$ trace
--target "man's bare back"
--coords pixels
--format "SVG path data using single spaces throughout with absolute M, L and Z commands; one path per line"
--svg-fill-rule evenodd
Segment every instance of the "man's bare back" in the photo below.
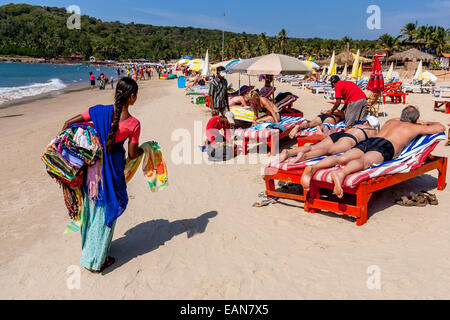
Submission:
M 436 123 L 426 123 L 420 121 L 416 124 L 408 122 L 404 122 L 399 119 L 391 119 L 385 123 L 377 137 L 383 138 L 391 142 L 394 147 L 395 153 L 394 158 L 397 157 L 408 144 L 419 135 L 432 134 L 436 133 L 441 132 L 439 127 L 443 125 Z

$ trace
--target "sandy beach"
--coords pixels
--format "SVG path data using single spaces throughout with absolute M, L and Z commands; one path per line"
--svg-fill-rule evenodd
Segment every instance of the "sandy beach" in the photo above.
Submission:
M 81 267 L 80 288 L 71 290 L 67 285 L 70 274 L 66 272 L 70 266 L 79 266 L 81 243 L 79 234 L 63 235 L 64 228 L 70 222 L 60 188 L 46 173 L 40 158 L 45 147 L 63 126 L 64 121 L 96 104 L 113 104 L 113 90 L 80 91 L 0 109 L 0 176 L 0 248 L 0 299 L 310 299 L 450 299 L 450 281 L 450 187 L 441 192 L 436 190 L 437 173 L 433 172 L 375 194 L 370 203 L 368 224 L 358 228 L 352 219 L 331 213 L 310 214 L 304 212 L 302 203 L 288 200 L 263 208 L 251 208 L 254 202 L 260 200 L 257 195 L 266 189 L 261 174 L 264 164 L 250 164 L 245 156 L 239 155 L 242 164 L 175 164 L 170 153 L 179 142 L 171 138 L 176 129 L 187 129 L 192 135 L 192 160 L 200 142 L 194 140 L 195 121 L 201 121 L 203 130 L 211 114 L 204 105 L 193 105 L 182 89 L 178 89 L 176 81 L 154 80 L 140 82 L 138 101 L 129 111 L 142 123 L 141 142 L 154 140 L 159 143 L 166 158 L 169 175 L 169 187 L 161 193 L 152 194 L 140 171 L 128 186 L 130 202 L 125 214 L 118 219 L 110 253 L 118 261 L 102 275 L 92 274 Z M 306 118 L 311 119 L 321 110 L 330 106 L 322 96 L 277 82 L 277 92 L 292 92 L 300 97 L 293 107 L 303 111 Z M 419 107 L 424 120 L 450 123 L 450 117 L 442 112 L 433 111 L 433 97 L 428 94 L 409 94 L 406 102 Z M 399 193 L 407 195 L 424 189 L 436 194 L 440 203 L 436 206 L 406 208 L 393 204 Z M 369 266 L 379 266 L 381 274 L 381 290 L 370 290 L 367 285 Z M 386 104 L 387 117 L 380 117 L 382 124 L 388 119 L 399 116 L 404 104 Z M 450 157 L 450 148 L 441 143 L 432 154 Z M 236 74 L 227 78 L 236 87 L 239 81 Z M 282 140 L 281 147 L 293 147 L 295 142 Z M 252 77 L 252 83 L 261 88 L 262 84 Z

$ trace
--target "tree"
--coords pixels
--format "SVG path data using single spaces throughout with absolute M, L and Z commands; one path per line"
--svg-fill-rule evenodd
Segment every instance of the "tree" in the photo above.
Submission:
M 281 54 L 283 54 L 285 53 L 285 49 L 287 42 L 287 36 L 288 32 L 283 28 L 284 29 L 281 29 L 277 36 L 278 45 L 278 49 Z
M 417 26 L 418 28 L 418 23 L 416 20 L 416 23 L 409 23 L 402 27 L 400 31 L 401 36 L 409 42 L 413 42 L 416 38 L 418 33 Z
M 384 34 L 379 37 L 378 49 L 387 50 L 389 55 L 395 51 L 401 50 L 400 49 L 400 43 L 398 38 L 395 38 L 388 34 Z

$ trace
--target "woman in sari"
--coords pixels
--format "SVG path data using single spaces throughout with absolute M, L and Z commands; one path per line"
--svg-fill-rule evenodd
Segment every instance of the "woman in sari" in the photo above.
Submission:
M 113 264 L 116 259 L 107 255 L 110 247 L 114 230 L 116 219 L 124 213 L 128 203 L 128 198 L 124 172 L 125 162 L 125 154 L 124 143 L 128 138 L 128 157 L 133 160 L 145 152 L 139 147 L 140 122 L 129 113 L 129 107 L 137 101 L 138 86 L 136 82 L 130 78 L 122 78 L 116 86 L 115 99 L 114 105 L 99 105 L 92 107 L 82 114 L 75 116 L 64 124 L 63 130 L 76 123 L 92 121 L 103 148 L 102 179 L 98 186 L 98 196 L 90 201 L 87 190 L 88 183 L 84 183 L 84 204 L 83 221 L 81 229 L 82 249 L 80 264 L 92 272 L 99 273 Z

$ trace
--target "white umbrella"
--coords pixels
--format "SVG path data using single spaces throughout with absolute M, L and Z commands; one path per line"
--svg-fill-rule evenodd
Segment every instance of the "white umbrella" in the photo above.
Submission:
M 422 60 L 421 60 L 416 71 L 415 75 L 413 79 L 415 80 L 422 81 L 423 79 L 423 64 Z
M 422 77 L 423 75 L 423 79 L 428 80 L 431 82 L 435 83 L 438 79 L 433 73 L 426 71 L 427 72 L 423 72 Z
M 207 50 L 206 56 L 201 69 L 202 69 L 202 73 L 201 75 L 206 77 L 210 76 L 211 73 L 209 61 L 209 50 Z

